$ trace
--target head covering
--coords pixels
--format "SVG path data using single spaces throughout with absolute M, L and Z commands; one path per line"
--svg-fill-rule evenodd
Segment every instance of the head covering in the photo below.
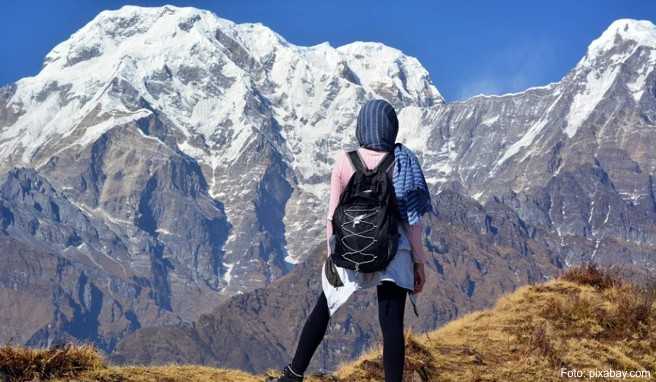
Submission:
M 376 99 L 378 100 L 371 100 L 364 104 L 361 108 L 358 116 L 356 130 L 356 137 L 360 146 L 370 149 L 380 151 L 391 151 L 394 147 L 398 130 L 398 121 L 396 113 L 392 105 L 384 100 Z

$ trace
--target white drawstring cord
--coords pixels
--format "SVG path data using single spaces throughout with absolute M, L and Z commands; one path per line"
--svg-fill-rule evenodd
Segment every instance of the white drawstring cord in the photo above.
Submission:
M 364 209 L 355 207 L 345 210 L 344 213 L 350 220 L 346 220 L 341 226 L 342 231 L 348 233 L 341 238 L 342 245 L 349 250 L 343 254 L 343 258 L 351 263 L 355 264 L 356 270 L 363 264 L 369 263 L 374 261 L 376 257 L 373 253 L 366 253 L 365 251 L 374 245 L 377 241 L 375 237 L 363 235 L 363 234 L 376 230 L 377 225 L 367 219 L 376 216 L 376 208 L 368 209 Z M 370 240 L 369 242 L 364 248 L 358 249 L 349 246 L 346 240 L 352 237 L 357 237 Z M 365 224 L 371 227 L 358 233 L 347 228 L 350 225 L 356 226 L 354 224 Z M 368 257 L 369 259 L 365 261 L 355 261 L 351 256 L 354 255 L 359 255 Z

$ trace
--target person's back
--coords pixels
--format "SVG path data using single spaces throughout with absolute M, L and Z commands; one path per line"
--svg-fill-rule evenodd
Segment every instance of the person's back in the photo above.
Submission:
M 328 223 L 326 227 L 327 239 L 328 244 L 333 231 L 331 221 L 341 195 L 355 171 L 351 163 L 345 150 L 340 150 L 335 158 L 334 165 L 332 171 L 330 187 L 330 196 L 327 215 Z M 403 235 L 401 239 L 402 245 L 406 235 L 412 247 L 412 253 L 415 258 L 415 262 L 421 263 L 425 263 L 426 259 L 421 246 L 421 240 L 422 224 L 413 224 L 415 225 L 402 224 L 400 232 Z M 388 152 L 374 150 L 360 147 L 357 151 L 367 168 L 372 169 L 376 167 Z
M 338 152 L 332 169 L 326 228 L 329 255 L 323 266 L 321 276 L 322 292 L 315 306 L 302 329 L 297 348 L 292 362 L 283 369 L 283 375 L 274 381 L 282 382 L 301 381 L 315 351 L 322 340 L 330 318 L 349 298 L 357 290 L 372 287 L 377 287 L 379 318 L 383 336 L 383 359 L 386 382 L 397 382 L 402 380 L 405 350 L 403 328 L 406 293 L 418 293 L 422 290 L 425 279 L 424 266 L 426 259 L 421 241 L 422 229 L 420 219 L 424 213 L 432 210 L 428 189 L 416 156 L 406 147 L 395 143 L 398 127 L 398 121 L 393 107 L 384 100 L 374 100 L 366 103 L 360 110 L 356 128 L 356 136 L 360 145 L 358 152 L 363 163 L 368 168 L 373 170 L 386 155 L 395 155 L 392 178 L 396 211 L 400 219 L 400 237 L 394 255 L 384 269 L 366 273 L 337 266 L 332 260 L 330 242 L 334 238 L 332 220 L 341 196 L 349 181 L 356 171 L 346 151 Z

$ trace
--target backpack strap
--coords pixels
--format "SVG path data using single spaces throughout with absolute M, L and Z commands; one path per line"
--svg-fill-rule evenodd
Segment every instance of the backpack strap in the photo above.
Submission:
M 393 151 L 386 153 L 384 157 L 374 169 L 370 170 L 368 169 L 362 160 L 357 150 L 353 150 L 348 152 L 348 156 L 356 172 L 370 173 L 377 171 L 382 170 L 386 173 L 391 168 L 395 160 L 395 156 Z
M 373 171 L 377 171 L 382 170 L 383 172 L 387 172 L 393 164 L 395 160 L 395 156 L 393 151 L 391 151 L 386 154 Z
M 356 172 L 359 172 L 366 173 L 368 170 L 362 161 L 358 153 L 357 154 L 357 150 L 353 150 L 348 152 L 348 156 Z

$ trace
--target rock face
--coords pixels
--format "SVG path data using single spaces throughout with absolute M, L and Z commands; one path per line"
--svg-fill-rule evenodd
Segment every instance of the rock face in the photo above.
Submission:
M 397 108 L 401 124 L 400 139 L 419 154 L 440 215 L 427 225 L 425 240 L 433 255 L 431 279 L 439 292 L 423 297 L 427 313 L 413 323 L 420 329 L 432 328 L 470 309 L 481 307 L 520 284 L 549 277 L 564 266 L 590 260 L 653 271 L 656 207 L 653 176 L 656 159 L 651 149 L 656 138 L 656 27 L 648 21 L 617 20 L 590 46 L 584 58 L 561 81 L 515 94 L 475 97 L 464 102 L 446 103 L 418 61 L 382 44 L 358 42 L 335 48 L 325 43 L 310 47 L 295 46 L 261 24 L 236 24 L 205 11 L 178 7 L 143 8 L 129 6 L 103 13 L 47 54 L 41 73 L 0 88 L 0 242 L 5 271 L 0 276 L 0 309 L 7 323 L 0 331 L 0 340 L 40 345 L 71 339 L 91 341 L 110 353 L 122 338 L 140 328 L 167 325 L 166 329 L 143 329 L 125 341 L 114 355 L 117 360 L 165 361 L 182 360 L 259 370 L 278 364 L 294 344 L 296 330 L 287 323 L 300 322 L 313 301 L 322 238 L 328 178 L 335 152 L 353 142 L 353 129 L 359 106 L 370 98 L 385 98 Z M 360 352 L 376 338 L 375 322 L 366 318 L 374 307 L 365 295 L 359 308 L 343 311 L 315 366 L 327 368 Z M 172 347 L 158 345 L 156 353 L 142 345 L 167 338 Z M 286 317 L 270 327 L 267 319 Z M 268 350 L 254 358 L 253 348 Z M 226 344 L 241 345 L 231 353 Z M 34 318 L 26 313 L 38 305 Z
M 74 340 L 91 341 L 105 348 L 113 348 L 121 337 L 141 327 L 161 322 L 177 324 L 181 319 L 158 303 L 158 299 L 165 298 L 156 282 L 158 277 L 146 277 L 128 268 L 129 252 L 121 243 L 121 239 L 104 222 L 86 215 L 33 170 L 19 169 L 6 173 L 0 185 L 0 226 L 4 229 L 0 236 L 0 262 L 4 271 L 0 275 L 0 290 L 3 325 L 1 333 L 5 342 L 20 343 L 39 346 Z

